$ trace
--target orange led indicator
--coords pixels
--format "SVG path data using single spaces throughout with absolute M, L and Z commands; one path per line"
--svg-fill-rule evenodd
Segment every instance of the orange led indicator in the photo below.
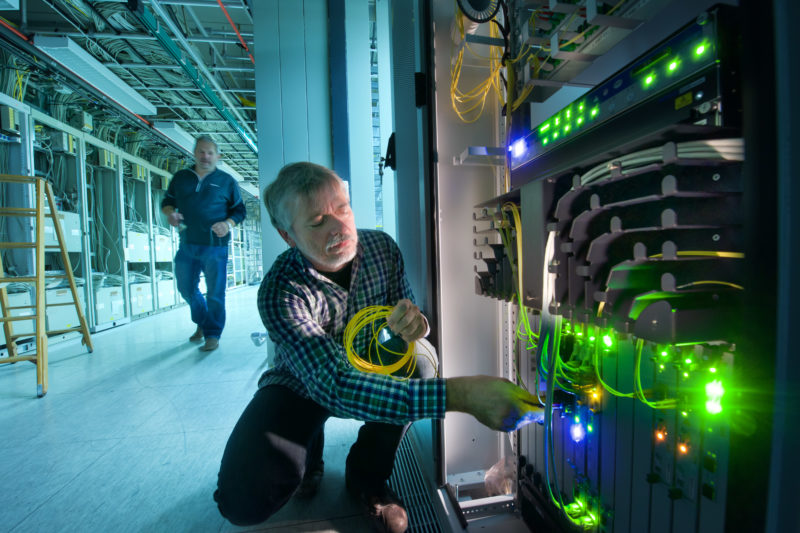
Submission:
M 678 447 L 679 452 L 683 454 L 684 454 L 688 453 L 688 447 L 686 443 L 680 443 Z
M 666 431 L 661 430 L 657 430 L 655 436 L 656 434 L 656 439 L 659 441 L 664 441 L 666 438 Z

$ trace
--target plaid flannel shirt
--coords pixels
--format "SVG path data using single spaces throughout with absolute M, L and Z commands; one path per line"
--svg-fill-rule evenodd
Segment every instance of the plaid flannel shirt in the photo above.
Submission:
M 358 371 L 350 365 L 343 344 L 343 332 L 350 319 L 360 310 L 368 306 L 394 306 L 402 298 L 414 299 L 405 274 L 402 256 L 395 242 L 385 233 L 372 230 L 358 230 L 359 244 L 352 268 L 350 290 L 346 290 L 320 274 L 295 247 L 278 256 L 262 283 L 258 295 L 258 307 L 263 322 L 276 348 L 275 366 L 262 375 L 258 386 L 282 385 L 326 408 L 336 417 L 401 424 L 424 418 L 443 418 L 445 411 L 445 386 L 442 378 L 399 380 L 391 377 Z M 366 354 L 369 337 L 365 327 L 352 346 L 358 354 Z

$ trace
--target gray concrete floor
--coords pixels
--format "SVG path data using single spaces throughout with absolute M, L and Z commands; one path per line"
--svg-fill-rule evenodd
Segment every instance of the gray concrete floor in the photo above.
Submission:
M 229 292 L 227 299 L 227 324 L 216 352 L 204 353 L 187 340 L 194 330 L 187 305 L 93 335 L 95 351 L 89 355 L 76 339 L 55 344 L 50 347 L 49 392 L 42 398 L 36 398 L 35 366 L 26 362 L 0 366 L 0 432 L 3 449 L 0 464 L 0 531 L 16 532 L 63 531 L 167 532 L 242 531 L 221 518 L 212 499 L 219 463 L 229 432 L 256 389 L 257 379 L 266 367 L 266 349 L 252 345 L 249 333 L 263 329 L 255 304 L 256 286 Z M 297 532 L 368 532 L 368 521 L 344 489 L 344 459 L 361 423 L 333 418 L 326 426 L 326 473 L 320 493 L 311 501 L 291 501 L 269 521 L 246 531 Z

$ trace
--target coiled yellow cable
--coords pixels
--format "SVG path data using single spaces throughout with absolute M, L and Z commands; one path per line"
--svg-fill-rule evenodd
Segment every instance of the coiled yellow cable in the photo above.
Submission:
M 388 375 L 396 379 L 409 379 L 416 369 L 417 357 L 415 350 L 417 343 L 413 342 L 408 343 L 408 350 L 404 353 L 395 352 L 381 344 L 381 350 L 394 355 L 402 356 L 396 363 L 386 365 L 380 360 L 379 335 L 383 329 L 387 328 L 385 321 L 392 313 L 393 307 L 389 306 L 369 306 L 356 313 L 344 329 L 343 341 L 348 359 L 352 366 L 360 371 Z M 373 361 L 371 355 L 366 359 L 356 352 L 353 346 L 353 342 L 361 330 L 369 324 L 373 330 L 368 346 L 368 353 L 377 355 L 377 361 Z M 432 363 L 435 369 L 436 365 L 431 354 L 423 354 Z M 393 375 L 405 367 L 404 375 L 397 376 Z M 381 327 L 376 326 L 381 320 L 385 323 Z

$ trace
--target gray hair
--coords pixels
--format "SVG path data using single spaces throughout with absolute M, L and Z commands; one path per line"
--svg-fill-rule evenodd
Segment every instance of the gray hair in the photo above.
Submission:
M 291 229 L 293 215 L 290 211 L 292 205 L 291 200 L 300 197 L 308 198 L 327 185 L 335 184 L 344 188 L 344 182 L 335 172 L 323 166 L 308 162 L 299 162 L 286 165 L 279 172 L 276 179 L 266 187 L 263 193 L 263 200 L 273 226 L 277 229 L 287 231 Z
M 221 152 L 220 151 L 217 142 L 208 135 L 203 134 L 199 136 L 196 140 L 194 150 L 196 151 L 198 145 L 202 142 L 210 143 L 214 146 L 217 153 Z

